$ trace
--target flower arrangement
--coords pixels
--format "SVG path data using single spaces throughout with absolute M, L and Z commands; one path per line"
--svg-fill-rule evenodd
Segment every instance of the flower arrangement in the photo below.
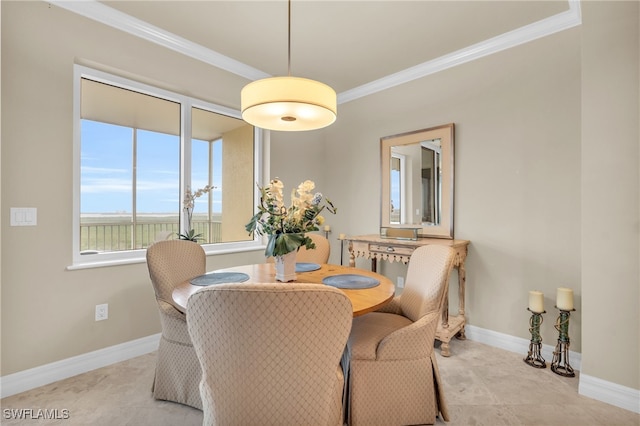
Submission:
M 320 213 L 326 208 L 330 213 L 334 214 L 338 211 L 333 204 L 319 192 L 312 193 L 315 187 L 314 181 L 306 180 L 291 192 L 291 204 L 287 208 L 284 203 L 283 192 L 284 185 L 282 181 L 277 178 L 272 180 L 265 188 L 258 185 L 260 192 L 260 203 L 257 207 L 258 211 L 252 218 L 245 228 L 250 234 L 255 232 L 259 235 L 268 235 L 268 241 L 265 251 L 265 256 L 282 256 L 295 250 L 303 245 L 308 249 L 315 249 L 315 244 L 305 233 L 318 230 L 324 222 L 324 218 Z
M 189 186 L 187 189 L 183 203 L 183 209 L 186 213 L 186 232 L 177 234 L 179 239 L 192 241 L 196 242 L 200 239 L 202 239 L 202 234 L 195 234 L 195 230 L 191 227 L 193 211 L 196 199 L 216 188 L 211 185 L 206 185 L 205 187 L 193 192 Z

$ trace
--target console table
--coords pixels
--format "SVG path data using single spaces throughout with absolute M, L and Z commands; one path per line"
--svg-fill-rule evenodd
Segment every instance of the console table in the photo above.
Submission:
M 450 246 L 456 251 L 454 266 L 458 271 L 458 283 L 459 299 L 458 316 L 449 316 L 448 293 L 445 297 L 441 322 L 438 326 L 435 338 L 442 342 L 441 351 L 442 356 L 450 356 L 450 341 L 454 336 L 462 340 L 466 338 L 464 330 L 465 322 L 465 262 L 469 240 L 455 240 L 435 238 L 420 238 L 416 240 L 405 240 L 382 238 L 378 235 L 364 235 L 362 236 L 347 237 L 349 253 L 349 265 L 355 268 L 355 258 L 360 257 L 371 259 L 371 269 L 376 273 L 378 260 L 393 262 L 400 262 L 407 264 L 413 251 L 420 246 L 434 244 Z

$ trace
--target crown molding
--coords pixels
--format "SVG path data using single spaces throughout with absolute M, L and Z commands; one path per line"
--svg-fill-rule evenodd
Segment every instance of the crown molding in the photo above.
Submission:
M 460 65 L 580 25 L 582 21 L 581 16 L 580 0 L 568 0 L 569 8 L 568 10 L 528 25 L 406 69 L 343 92 L 338 95 L 337 104 L 343 104 L 459 65 Z M 57 6 L 188 56 L 252 81 L 272 76 L 271 75 L 200 45 L 107 6 L 95 0 L 79 1 L 49 0 L 48 2 Z
M 107 6 L 95 0 L 79 1 L 50 0 L 47 2 L 59 7 L 154 43 L 226 71 L 251 80 L 255 80 L 270 77 L 267 73 L 181 37 Z
M 558 32 L 577 26 L 581 24 L 581 13 L 579 0 L 569 0 L 569 10 L 467 47 L 406 69 L 343 92 L 338 95 L 338 105 L 366 96 L 457 66 Z

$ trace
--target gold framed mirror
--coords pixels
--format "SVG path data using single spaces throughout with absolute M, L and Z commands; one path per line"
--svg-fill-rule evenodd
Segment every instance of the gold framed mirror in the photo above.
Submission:
M 454 231 L 454 123 L 445 125 L 381 138 L 381 227 L 392 228 L 417 228 L 420 237 L 432 237 L 453 239 Z

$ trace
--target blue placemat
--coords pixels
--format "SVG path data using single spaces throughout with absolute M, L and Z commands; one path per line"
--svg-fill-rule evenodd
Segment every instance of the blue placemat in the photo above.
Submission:
M 214 284 L 231 283 L 243 282 L 249 280 L 249 275 L 239 272 L 212 272 L 214 273 L 205 274 L 194 278 L 190 280 L 191 285 L 205 286 Z
M 314 263 L 296 263 L 295 272 L 308 272 L 317 270 L 321 268 L 321 265 Z
M 322 280 L 324 284 L 343 289 L 362 289 L 371 288 L 379 285 L 379 280 L 368 276 L 353 274 L 340 274 L 342 275 L 337 275 L 326 277 Z

